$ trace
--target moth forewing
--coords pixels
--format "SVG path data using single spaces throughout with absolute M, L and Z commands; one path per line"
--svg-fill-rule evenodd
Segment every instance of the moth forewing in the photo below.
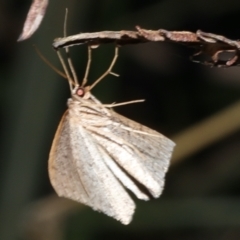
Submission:
M 66 197 L 76 201 L 80 202 L 119 220 L 124 224 L 128 224 L 131 220 L 135 208 L 135 204 L 113 174 L 105 164 L 103 160 L 112 161 L 103 149 L 95 143 L 91 136 L 76 120 L 75 109 L 70 108 L 65 114 L 60 124 L 54 139 L 50 153 L 49 166 L 49 174 L 52 185 L 59 196 Z
M 119 220 L 125 224 L 129 223 L 132 217 L 135 207 L 134 203 L 112 172 L 107 166 L 104 161 L 113 161 L 113 160 L 92 136 L 91 132 L 87 130 L 81 122 L 77 121 L 77 118 L 84 122 L 84 114 L 81 114 L 81 110 L 70 105 L 69 110 L 70 120 L 69 120 L 72 131 L 74 131 L 71 135 L 70 141 L 72 146 L 73 163 L 78 171 L 79 176 L 83 185 L 87 191 L 88 199 L 87 205 L 93 207 L 93 209 L 101 211 Z
M 69 119 L 69 115 L 68 109 L 63 116 L 59 125 L 53 141 L 52 146 L 50 152 L 48 168 L 49 168 L 49 175 L 51 183 L 55 190 L 59 196 L 65 197 L 76 200 L 77 196 L 75 195 L 79 192 L 86 195 L 86 191 L 85 191 L 83 186 L 79 180 L 79 176 L 76 168 L 72 162 L 72 156 L 70 142 L 70 127 L 68 119 Z

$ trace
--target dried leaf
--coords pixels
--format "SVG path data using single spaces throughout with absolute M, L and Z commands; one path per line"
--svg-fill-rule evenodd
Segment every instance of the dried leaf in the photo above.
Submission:
M 82 33 L 66 37 L 60 38 L 55 39 L 53 43 L 53 47 L 56 49 L 68 47 L 77 45 L 86 44 L 91 45 L 91 46 L 104 44 L 111 43 L 115 43 L 118 45 L 122 45 L 140 43 L 146 42 L 146 40 L 135 31 L 127 31 L 123 30 L 121 31 L 106 31 L 90 33 Z
M 239 55 L 240 41 L 234 41 L 223 36 L 204 32 L 199 29 L 196 33 L 187 31 L 168 31 L 163 29 L 155 30 L 147 30 L 136 26 L 137 31 L 128 31 L 124 30 L 120 31 L 106 31 L 90 33 L 82 33 L 62 38 L 58 38 L 54 40 L 53 45 L 55 49 L 68 47 L 81 44 L 95 45 L 98 46 L 102 44 L 114 43 L 120 46 L 128 44 L 134 44 L 150 42 L 164 42 L 164 41 L 183 44 L 188 47 L 195 49 L 195 53 L 190 57 L 192 61 L 206 65 L 220 67 L 227 67 L 240 65 Z
M 147 30 L 136 26 L 137 31 L 128 31 L 124 30 L 120 31 L 106 31 L 90 33 L 82 33 L 66 37 L 54 39 L 53 46 L 55 49 L 64 48 L 76 45 L 84 44 L 95 45 L 99 45 L 109 43 L 115 43 L 120 46 L 128 44 L 136 44 L 140 43 L 151 42 L 168 41 L 181 43 L 196 42 L 200 42 L 200 41 L 195 33 L 183 31 L 183 32 L 172 31 L 168 31 L 163 29 L 157 30 Z

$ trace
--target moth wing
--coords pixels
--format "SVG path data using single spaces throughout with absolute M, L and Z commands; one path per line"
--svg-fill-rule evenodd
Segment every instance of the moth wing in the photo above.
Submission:
M 56 134 L 50 154 L 49 171 L 51 182 L 59 196 L 63 196 L 90 206 L 94 209 L 102 212 L 119 220 L 124 224 L 128 224 L 131 220 L 135 209 L 135 204 L 123 187 L 113 174 L 104 161 L 113 161 L 107 153 L 101 146 L 97 144 L 94 138 L 79 124 L 74 116 L 69 117 L 66 113 L 61 122 Z
M 136 180 L 145 186 L 155 198 L 159 197 L 163 189 L 165 174 L 169 166 L 171 155 L 175 144 L 169 139 L 160 133 L 138 123 L 124 117 L 114 112 L 111 112 L 110 122 L 100 128 L 95 128 L 93 136 L 98 139 L 98 141 L 124 170 Z
M 48 164 L 48 168 L 50 180 L 53 187 L 58 195 L 62 197 L 66 197 L 72 199 L 77 199 L 80 194 L 83 203 L 87 201 L 88 197 L 84 188 L 81 182 L 80 177 L 76 168 L 73 163 L 72 158 L 72 154 L 70 142 L 70 133 L 71 129 L 68 120 L 69 116 L 68 115 L 68 111 L 66 111 L 61 120 L 55 135 L 50 152 Z
M 125 139 L 139 152 L 139 159 L 143 164 L 146 168 L 150 175 L 158 182 L 159 186 L 159 191 L 150 191 L 154 197 L 158 197 L 161 195 L 164 185 L 165 179 L 165 175 L 168 169 L 173 150 L 175 146 L 175 143 L 160 133 L 125 117 L 113 112 L 113 119 L 121 125 L 117 128 L 112 128 L 113 131 L 116 136 L 120 136 Z M 137 179 L 138 181 L 141 179 Z

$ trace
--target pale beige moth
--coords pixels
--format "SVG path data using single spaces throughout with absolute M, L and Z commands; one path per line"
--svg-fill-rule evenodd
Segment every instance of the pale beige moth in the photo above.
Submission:
M 87 205 L 98 211 L 102 212 L 120 221 L 124 224 L 129 224 L 135 210 L 135 203 L 126 191 L 129 190 L 135 194 L 137 198 L 144 200 L 149 200 L 150 195 L 155 198 L 159 197 L 163 191 L 165 176 L 168 169 L 173 149 L 175 145 L 172 141 L 160 133 L 116 113 L 112 108 L 121 104 L 113 104 L 107 105 L 103 104 L 91 94 L 91 89 L 102 79 L 108 74 L 111 74 L 112 68 L 116 60 L 118 53 L 118 48 L 116 48 L 115 56 L 108 70 L 95 83 L 90 86 L 86 86 L 88 73 L 91 60 L 89 58 L 87 70 L 82 84 L 78 83 L 77 77 L 71 77 L 64 66 L 68 79 L 71 91 L 71 97 L 68 101 L 68 108 L 61 120 L 54 138 L 50 153 L 49 162 L 49 174 L 51 183 L 58 195 Z M 91 51 L 89 46 L 89 57 Z

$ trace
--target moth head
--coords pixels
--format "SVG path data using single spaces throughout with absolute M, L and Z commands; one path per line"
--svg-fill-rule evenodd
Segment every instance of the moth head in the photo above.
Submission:
M 80 98 L 85 99 L 89 99 L 91 95 L 90 91 L 90 87 L 89 86 L 85 87 L 80 86 L 76 86 L 73 90 L 72 95 L 78 98 L 78 99 Z

